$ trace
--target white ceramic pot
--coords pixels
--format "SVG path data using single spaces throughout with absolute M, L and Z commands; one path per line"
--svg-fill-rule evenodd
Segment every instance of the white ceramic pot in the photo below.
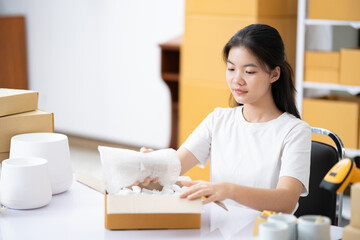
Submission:
M 258 239 L 261 240 L 287 240 L 288 236 L 288 226 L 286 223 L 282 222 L 264 222 L 259 225 L 259 235 Z
M 324 216 L 314 215 L 303 215 L 305 216 L 301 216 L 298 220 L 298 240 L 330 240 L 330 228 L 331 222 L 329 218 Z M 321 221 L 317 220 L 321 219 Z
M 289 229 L 288 234 L 287 240 L 296 240 L 297 236 L 296 227 L 297 218 L 294 215 L 290 214 L 275 214 L 268 217 L 268 222 L 282 222 L 287 224 Z
M 57 194 L 65 191 L 69 189 L 73 181 L 73 177 L 70 159 L 70 153 L 67 135 L 56 133 L 28 133 L 26 134 L 17 135 L 11 138 L 10 158 L 23 157 L 28 157 L 30 156 L 43 158 L 47 160 L 49 165 L 50 180 L 53 194 Z
M 2 162 L 2 170 L 0 184 L 0 192 L 1 190 L 0 200 L 2 204 L 10 208 L 17 209 L 29 209 L 38 208 L 46 205 L 51 201 L 52 195 L 48 165 L 48 161 L 42 158 L 30 157 L 20 158 L 7 159 Z

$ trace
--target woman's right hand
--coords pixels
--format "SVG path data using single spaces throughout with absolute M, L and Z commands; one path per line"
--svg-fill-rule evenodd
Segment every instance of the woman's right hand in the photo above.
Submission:
M 158 181 L 158 177 L 157 177 L 153 179 L 152 179 L 149 177 L 147 177 L 141 184 L 141 185 L 146 186 L 150 184 L 151 183 L 157 183 Z M 143 147 L 141 147 L 140 150 L 141 153 L 146 153 L 153 152 L 154 150 L 149 148 Z M 140 184 L 140 183 L 141 182 L 137 181 L 132 185 L 135 186 L 136 186 Z

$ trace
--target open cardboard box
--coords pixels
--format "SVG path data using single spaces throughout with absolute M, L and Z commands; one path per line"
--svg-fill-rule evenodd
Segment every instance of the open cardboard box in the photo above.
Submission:
M 201 199 L 193 200 L 182 199 L 177 195 L 111 195 L 107 193 L 101 180 L 82 172 L 75 172 L 76 180 L 104 194 L 105 206 L 105 229 L 176 229 L 201 228 L 201 215 L 203 212 L 203 205 Z M 161 185 L 157 184 L 150 184 L 144 188 L 151 189 L 162 189 Z M 180 180 L 190 180 L 190 178 L 180 177 L 178 182 L 176 184 L 181 185 Z

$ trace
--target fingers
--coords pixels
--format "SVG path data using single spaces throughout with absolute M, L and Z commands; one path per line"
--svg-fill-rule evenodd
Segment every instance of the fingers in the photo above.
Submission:
M 207 204 L 212 202 L 217 201 L 215 193 L 214 195 L 212 195 L 207 198 L 206 197 L 203 201 L 203 204 Z
M 201 181 L 181 181 L 181 183 L 183 186 L 190 187 L 197 184 L 203 182 Z
M 140 149 L 141 154 L 142 153 L 147 153 L 155 151 L 154 150 L 150 148 L 142 147 Z
M 137 181 L 130 186 L 136 186 L 140 184 L 140 183 L 141 182 Z
M 155 183 L 154 184 L 158 182 L 159 178 L 157 177 L 154 179 L 149 178 L 151 177 L 147 177 L 141 184 L 143 186 L 147 186 L 151 183 Z M 141 182 L 137 181 L 135 183 L 130 186 L 136 186 L 140 184 L 140 183 Z
M 182 198 L 187 198 L 190 200 L 202 197 L 203 196 L 208 196 L 210 193 L 211 192 L 209 183 L 204 182 L 191 182 L 189 183 L 191 187 L 185 191 L 179 196 Z
M 151 178 L 149 177 L 147 177 L 142 183 L 143 186 L 145 186 L 149 185 L 150 181 L 151 183 Z
M 203 197 L 208 198 L 206 197 L 212 194 L 209 189 L 200 189 L 196 191 L 195 191 L 187 196 L 187 199 L 192 200 L 197 199 Z

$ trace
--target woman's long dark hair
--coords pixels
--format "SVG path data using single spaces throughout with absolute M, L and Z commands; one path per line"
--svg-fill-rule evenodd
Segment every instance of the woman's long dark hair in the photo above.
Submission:
M 272 84 L 272 95 L 275 103 L 278 109 L 283 112 L 287 112 L 300 119 L 300 115 L 295 104 L 295 89 L 293 81 L 293 71 L 286 59 L 284 45 L 281 36 L 275 28 L 264 24 L 252 24 L 238 31 L 229 41 L 225 46 L 223 50 L 223 57 L 225 62 L 228 60 L 229 52 L 232 47 L 244 47 L 258 58 L 261 64 L 264 64 L 268 69 L 273 70 L 278 66 L 280 67 L 280 78 Z M 231 100 L 235 101 L 233 97 L 231 95 Z

